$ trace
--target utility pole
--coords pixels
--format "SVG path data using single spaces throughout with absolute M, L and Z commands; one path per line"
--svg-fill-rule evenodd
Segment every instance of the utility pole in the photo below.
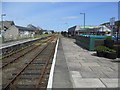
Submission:
M 115 17 L 111 17 L 113 18 L 110 18 L 110 24 L 112 28 L 111 32 L 111 36 L 113 36 L 113 32 L 115 23 Z
M 1 19 L 2 23 L 1 21 L 2 25 L 2 30 L 4 30 L 3 21 L 3 16 L 6 16 L 6 14 L 2 14 L 1 17 Z
M 67 27 L 68 29 L 68 23 L 63 23 L 67 26 L 66 30 L 67 34 L 66 34 L 68 37 L 68 32 Z
M 67 27 L 68 29 L 68 23 L 65 23 Z M 66 28 L 66 30 L 67 30 L 67 29 Z
M 1 14 L 1 31 L 2 43 L 4 40 L 4 35 L 3 37 L 4 32 L 4 28 L 3 21 L 3 17 L 7 15 L 5 14 Z
M 84 15 L 84 30 L 85 28 L 85 13 L 79 13 L 82 14 Z

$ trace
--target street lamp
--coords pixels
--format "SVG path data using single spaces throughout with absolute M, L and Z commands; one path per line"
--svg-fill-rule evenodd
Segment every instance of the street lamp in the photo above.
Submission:
M 3 21 L 3 17 L 7 15 L 5 14 L 1 14 L 1 31 L 2 41 L 4 41 L 4 35 L 3 37 L 4 32 L 4 28 Z
M 115 23 L 115 17 L 111 17 L 113 18 L 110 18 L 110 25 L 112 29 L 111 32 L 111 36 L 113 36 L 113 34 Z
M 68 29 L 68 23 L 63 23 L 67 26 L 66 30 L 68 31 L 67 27 Z M 69 33 L 69 32 L 66 34 L 68 35 Z
M 84 30 L 85 28 L 85 13 L 79 13 L 82 14 L 84 15 Z
M 3 17 L 7 15 L 6 14 L 2 14 L 1 17 L 2 29 L 3 30 L 4 30 L 3 23 Z
M 67 27 L 68 27 L 68 23 L 64 23 Z

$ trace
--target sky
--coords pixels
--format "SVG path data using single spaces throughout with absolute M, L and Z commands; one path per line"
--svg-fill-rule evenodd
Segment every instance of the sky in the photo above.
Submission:
M 84 19 L 82 18 L 84 18 L 82 14 L 79 13 L 83 12 L 86 13 L 86 25 L 99 25 L 103 23 L 111 21 L 110 20 L 110 18 L 115 17 L 117 21 L 118 17 L 118 3 L 116 2 L 2 2 L 2 13 L 5 13 L 6 15 L 4 18 L 4 20 L 11 21 L 11 20 L 15 22 L 16 25 L 21 26 L 25 26 L 25 27 L 29 24 L 34 24 L 32 25 L 38 26 L 44 29 L 50 30 L 61 31 L 65 30 L 70 27 L 77 25 L 83 25 Z

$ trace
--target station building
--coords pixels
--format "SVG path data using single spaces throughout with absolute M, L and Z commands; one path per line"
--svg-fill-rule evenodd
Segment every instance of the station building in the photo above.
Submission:
M 74 26 L 68 29 L 68 34 L 72 36 L 73 36 L 81 34 L 95 35 L 108 34 L 112 31 L 110 29 L 103 25 L 99 26 L 86 25 L 88 26 L 83 27 L 85 26 Z
M 118 33 L 120 36 L 120 20 L 116 21 L 115 21 L 113 26 L 110 25 L 110 22 L 105 23 L 101 24 L 104 25 L 111 30 L 113 29 L 113 34 L 116 35 Z

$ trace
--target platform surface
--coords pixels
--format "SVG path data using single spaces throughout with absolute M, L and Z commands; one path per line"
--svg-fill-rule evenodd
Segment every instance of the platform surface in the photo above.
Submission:
M 89 51 L 85 49 L 82 48 L 76 44 L 74 39 L 62 38 L 60 38 L 58 46 L 58 49 L 57 54 L 55 67 L 53 79 L 53 88 L 117 88 L 120 84 L 118 84 L 118 68 L 119 64 L 118 62 L 120 58 L 114 60 L 101 57 L 96 56 L 94 51 Z
M 33 38 L 35 39 L 31 38 L 29 39 L 27 39 L 15 41 L 4 43 L 0 44 L 0 49 L 8 47 L 19 44 L 26 42 L 27 42 L 38 39 L 40 38 Z
M 9 45 L 17 44 L 28 41 L 32 40 L 34 39 L 24 39 L 26 40 L 21 40 L 9 42 L 0 44 L 0 47 L 11 46 Z

